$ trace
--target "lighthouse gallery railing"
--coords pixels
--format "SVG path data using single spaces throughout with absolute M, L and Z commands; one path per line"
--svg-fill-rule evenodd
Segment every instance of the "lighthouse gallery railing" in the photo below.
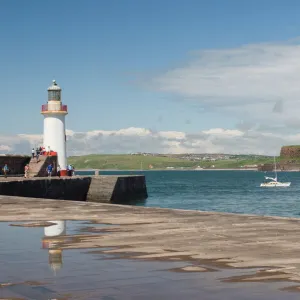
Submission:
M 49 111 L 62 111 L 66 112 L 68 111 L 67 109 L 67 105 L 58 104 L 52 105 L 54 104 L 46 104 L 42 105 L 42 112 Z

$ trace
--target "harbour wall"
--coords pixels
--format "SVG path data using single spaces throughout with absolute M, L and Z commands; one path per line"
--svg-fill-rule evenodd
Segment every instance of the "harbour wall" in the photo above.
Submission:
M 25 197 L 80 201 L 85 201 L 107 203 L 128 203 L 137 200 L 143 200 L 148 197 L 145 176 L 119 176 L 110 175 L 106 176 L 86 176 L 42 178 L 36 177 L 28 179 L 22 178 L 3 178 L 0 182 L 0 195 L 16 196 Z
M 1 155 L 0 158 L 0 163 L 1 175 L 3 174 L 2 169 L 5 164 L 7 164 L 10 171 L 9 170 L 9 175 L 15 175 L 24 174 L 24 169 L 25 165 L 29 163 L 30 160 L 30 156 L 14 155 Z

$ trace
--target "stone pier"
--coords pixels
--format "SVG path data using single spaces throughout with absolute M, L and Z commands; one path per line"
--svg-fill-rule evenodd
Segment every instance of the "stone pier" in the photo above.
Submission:
M 146 261 L 186 261 L 190 269 L 182 269 L 182 272 L 201 272 L 201 268 L 236 268 L 247 269 L 250 273 L 246 276 L 235 277 L 229 280 L 245 282 L 280 281 L 292 281 L 295 289 L 300 291 L 300 262 L 299 253 L 300 219 L 233 214 L 143 207 L 111 204 L 40 199 L 0 196 L 0 221 L 26 221 L 33 222 L 56 220 L 89 220 L 93 222 L 86 229 L 94 234 L 82 233 L 73 237 L 67 236 L 59 242 L 61 249 L 88 249 L 93 248 L 106 254 L 113 254 L 123 258 Z M 109 228 L 97 227 L 97 224 L 110 224 Z
M 63 177 L 60 178 L 56 177 L 49 178 L 45 177 L 40 177 L 28 178 L 30 179 L 12 177 L 0 179 L 0 195 L 54 199 L 64 200 L 85 201 L 111 203 L 127 203 L 136 200 L 142 200 L 147 198 L 147 192 L 145 176 L 126 176 L 109 175 L 105 176 L 85 176 Z

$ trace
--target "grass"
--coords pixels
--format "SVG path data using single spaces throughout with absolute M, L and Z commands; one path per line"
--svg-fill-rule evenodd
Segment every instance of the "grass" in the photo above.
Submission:
M 200 164 L 202 168 L 203 167 L 209 167 L 212 165 L 216 166 L 214 167 L 217 168 L 221 168 L 219 169 L 226 168 L 240 168 L 246 165 L 256 165 L 268 163 L 273 163 L 273 159 L 271 158 L 256 158 L 254 159 L 236 159 L 220 160 L 213 162 L 204 162 Z
M 250 157 L 243 156 L 239 159 L 233 159 L 212 161 L 191 161 L 183 159 L 168 157 L 154 156 L 132 155 L 103 155 L 94 154 L 90 155 L 69 157 L 69 163 L 73 164 L 76 169 L 105 169 L 128 170 L 150 169 L 149 165 L 153 165 L 153 169 L 165 169 L 169 167 L 189 169 L 193 169 L 200 165 L 203 168 L 210 168 L 213 164 L 215 168 L 225 169 L 228 168 L 242 168 L 240 166 L 257 164 L 272 163 L 274 159 L 267 157 Z
M 283 146 L 283 148 L 300 148 L 300 145 L 285 145 L 287 146 Z
M 75 168 L 79 169 L 83 168 L 100 169 L 109 169 L 128 170 L 149 169 L 150 164 L 156 169 L 164 169 L 167 167 L 174 167 L 178 168 L 182 167 L 187 168 L 194 166 L 196 162 L 192 162 L 185 160 L 173 158 L 161 157 L 146 156 L 140 155 L 85 155 L 87 156 L 71 157 L 69 158 L 69 162 L 74 165 Z

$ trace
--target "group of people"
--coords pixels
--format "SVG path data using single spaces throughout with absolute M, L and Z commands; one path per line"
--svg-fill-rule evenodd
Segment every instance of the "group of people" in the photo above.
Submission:
M 36 158 L 36 161 L 38 164 L 39 160 L 39 156 L 47 154 L 50 155 L 51 152 L 50 147 L 49 145 L 47 151 L 44 146 L 41 146 L 36 148 L 32 148 L 32 159 Z M 75 174 L 75 169 L 73 165 L 69 164 L 66 168 L 67 172 L 67 176 L 74 176 Z M 47 166 L 46 170 L 48 177 L 51 177 L 53 174 L 54 168 L 52 163 L 51 163 Z M 24 177 L 27 178 L 29 173 L 29 164 L 27 164 L 24 169 Z M 61 176 L 61 167 L 58 165 L 56 169 L 56 173 L 55 175 L 59 177 Z
M 75 169 L 73 165 L 69 164 L 67 167 L 67 175 L 70 176 L 74 176 L 75 174 Z
M 69 164 L 67 167 L 67 175 L 70 176 L 70 177 L 75 175 L 75 169 L 73 165 Z M 52 163 L 51 163 L 46 167 L 47 176 L 50 177 L 54 174 L 53 173 L 54 168 Z M 24 168 L 24 177 L 27 178 L 29 177 L 29 164 L 26 164 Z M 61 177 L 61 169 L 59 165 L 58 165 L 56 169 L 56 176 Z M 7 173 L 8 173 L 8 169 L 7 164 L 6 164 L 3 169 L 4 174 L 5 178 Z
M 75 175 L 75 169 L 73 165 L 69 164 L 66 168 L 67 171 L 67 175 L 70 176 L 70 177 Z M 46 172 L 47 170 L 48 177 L 51 177 L 53 172 L 53 165 L 50 163 L 47 167 Z M 61 175 L 61 168 L 59 164 L 56 169 L 56 174 L 59 178 Z
M 67 175 L 70 176 L 70 177 L 75 175 L 75 169 L 73 165 L 69 164 L 66 168 L 67 172 Z M 46 170 L 48 177 L 51 177 L 53 173 L 53 164 L 51 163 L 47 166 Z M 7 164 L 5 164 L 2 169 L 4 177 L 6 178 L 10 170 Z M 29 177 L 29 164 L 26 164 L 24 168 L 24 177 L 27 178 Z M 56 174 L 59 178 L 61 175 L 61 169 L 59 165 L 58 165 L 56 170 Z
M 45 153 L 49 153 L 51 152 L 50 147 L 47 148 L 49 148 L 47 152 L 44 146 L 40 146 L 40 147 L 35 148 L 37 149 L 32 148 L 32 158 L 33 160 L 35 156 L 36 158 L 36 162 L 40 161 L 39 160 L 39 157 L 40 155 L 44 155 Z

